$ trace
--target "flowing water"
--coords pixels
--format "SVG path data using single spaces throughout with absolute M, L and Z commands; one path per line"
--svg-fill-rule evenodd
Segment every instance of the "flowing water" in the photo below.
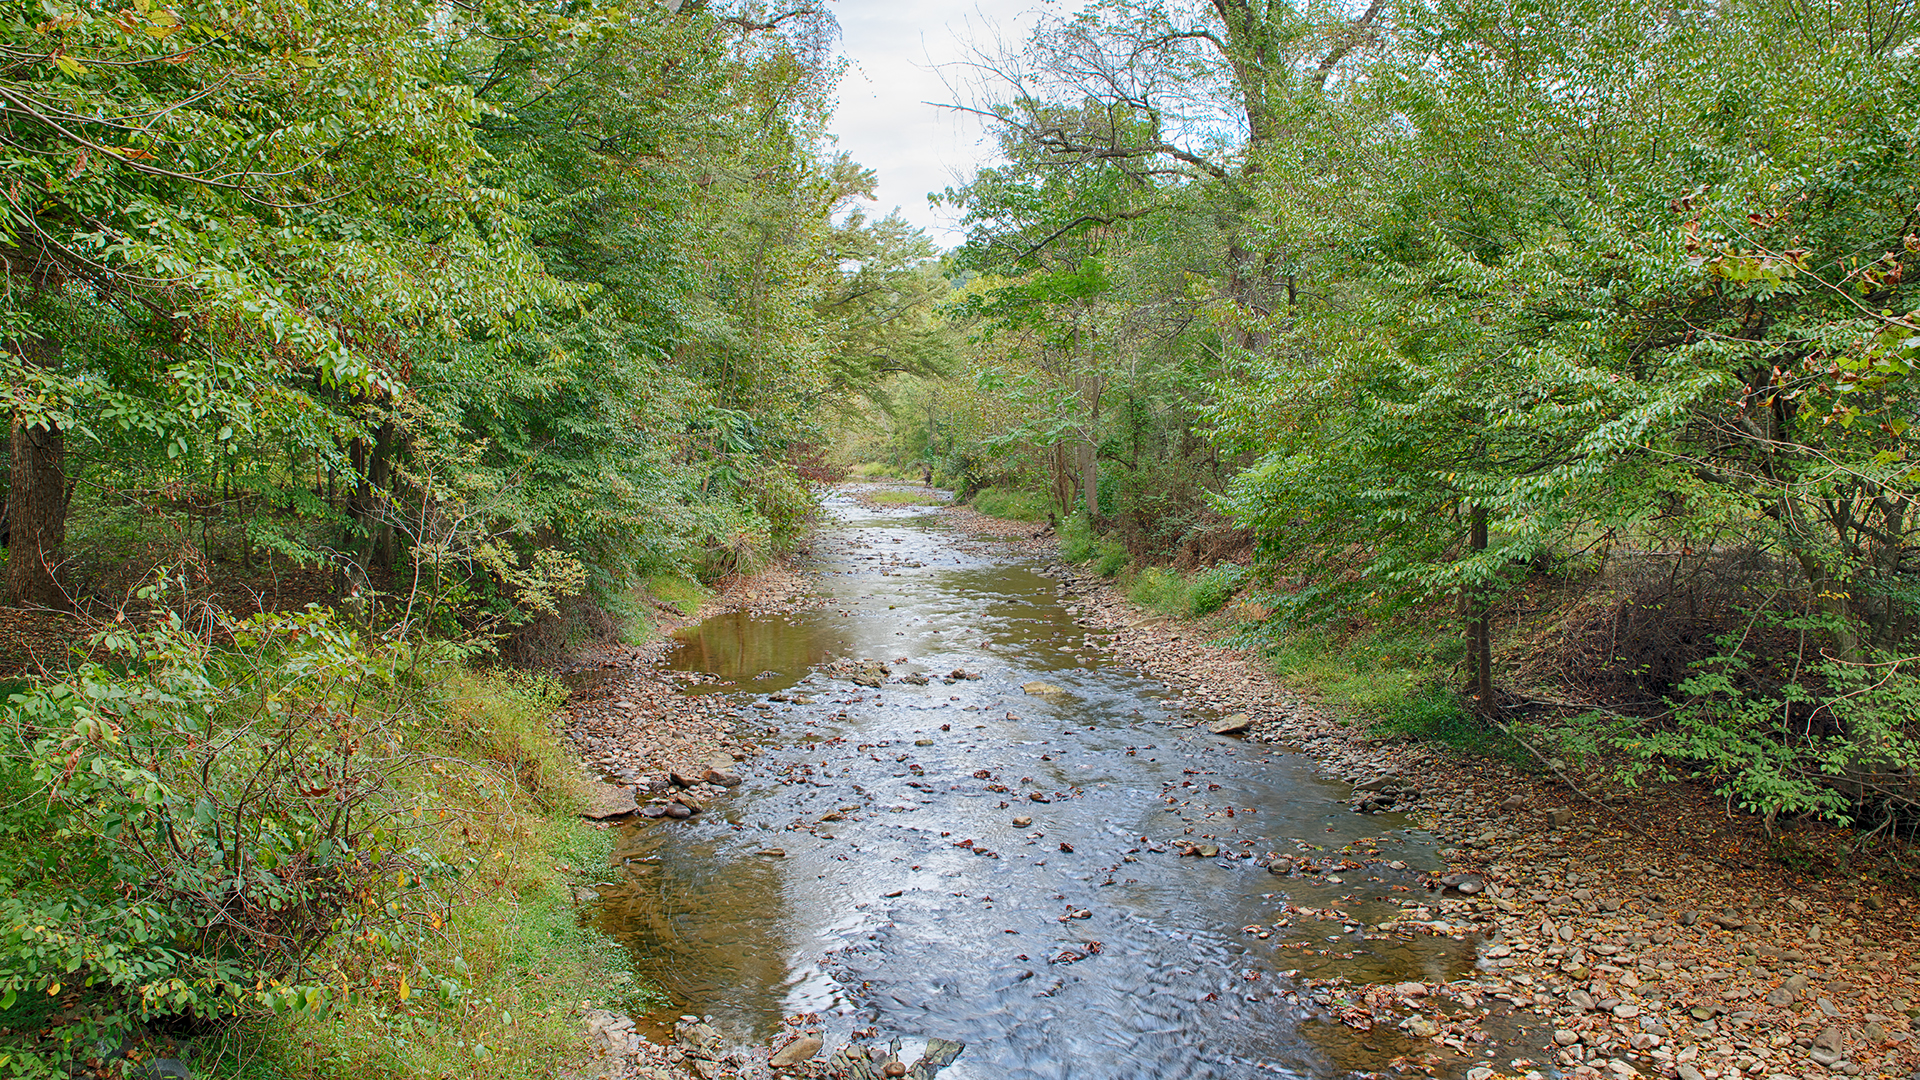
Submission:
M 629 950 L 634 971 L 672 999 L 649 1023 L 700 1013 L 736 1042 L 766 1042 L 788 1014 L 818 1013 L 832 1035 L 872 1026 L 883 1034 L 966 1042 L 949 1078 L 1337 1076 L 1380 1068 L 1413 1046 L 1391 1029 L 1357 1032 L 1321 1017 L 1301 979 L 1340 976 L 1363 982 L 1447 979 L 1472 965 L 1471 942 L 1367 934 L 1437 861 L 1431 840 L 1394 815 L 1356 816 L 1342 804 L 1348 787 L 1319 778 L 1307 758 L 1195 728 L 1166 688 L 1108 661 L 1040 564 L 995 542 L 958 539 L 914 509 L 873 509 L 836 496 L 814 555 L 827 605 L 799 615 L 727 614 L 696 627 L 670 655 L 669 665 L 719 677 L 687 691 L 730 695 L 748 725 L 780 730 L 731 796 L 690 821 L 648 820 L 629 827 L 614 858 L 628 873 L 596 906 L 597 922 Z M 925 674 L 927 685 L 858 686 L 828 670 L 866 657 L 889 665 L 892 679 Z M 1280 877 L 1260 865 L 1274 852 L 1322 859 L 1344 851 L 1347 869 Z M 1214 858 L 1178 856 L 1174 840 L 1218 845 Z M 1059 688 L 1036 697 L 1022 687 L 1038 680 Z

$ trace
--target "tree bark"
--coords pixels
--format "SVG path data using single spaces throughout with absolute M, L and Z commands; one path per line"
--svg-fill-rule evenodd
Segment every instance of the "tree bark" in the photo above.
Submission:
M 1473 693 L 1481 712 L 1492 712 L 1494 699 L 1491 672 L 1491 601 L 1488 587 L 1483 584 L 1471 587 L 1468 593 L 1468 620 L 1467 631 L 1470 662 L 1473 668 Z M 1471 511 L 1469 544 L 1472 552 L 1484 552 L 1488 545 L 1488 516 L 1485 507 L 1475 506 Z
M 30 424 L 17 415 L 11 422 L 9 486 L 6 503 L 7 543 L 6 600 L 9 605 L 67 608 L 70 600 L 56 578 L 70 497 L 64 466 L 64 432 L 51 419 Z M 57 347 L 42 339 L 12 343 L 27 362 L 36 366 L 50 366 L 58 351 Z
M 7 502 L 8 548 L 6 591 L 9 605 L 66 608 L 69 601 L 56 576 L 60 548 L 64 541 L 68 499 L 64 466 L 64 433 L 52 422 L 30 426 L 17 418 L 12 423 L 10 446 L 11 462 Z

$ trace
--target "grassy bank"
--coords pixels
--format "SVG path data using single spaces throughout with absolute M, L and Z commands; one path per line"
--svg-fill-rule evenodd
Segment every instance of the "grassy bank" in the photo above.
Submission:
M 1411 618 L 1380 624 L 1356 623 L 1338 632 L 1322 627 L 1287 625 L 1257 598 L 1250 570 L 1230 561 L 1191 571 L 1136 564 L 1117 541 L 1097 534 L 1082 513 L 1067 520 L 1059 530 L 1062 558 L 1109 580 L 1136 606 L 1199 624 L 1258 650 L 1282 681 L 1366 725 L 1373 735 L 1435 741 L 1467 752 L 1516 760 L 1523 752 L 1494 728 L 1476 720 L 1448 685 L 1457 680 L 1464 645 L 1447 620 Z
M 264 615 L 236 628 L 231 644 L 211 648 L 166 620 L 140 630 L 110 629 L 113 663 L 83 667 L 63 684 L 13 688 L 0 738 L 0 1075 L 60 1076 L 118 1046 L 128 1061 L 176 1057 L 201 1077 L 551 1077 L 558 1064 L 584 1058 L 578 1007 L 632 981 L 610 959 L 619 953 L 576 920 L 572 890 L 605 864 L 611 835 L 581 824 L 582 772 L 552 720 L 564 691 L 548 678 L 472 670 L 366 640 L 320 613 Z

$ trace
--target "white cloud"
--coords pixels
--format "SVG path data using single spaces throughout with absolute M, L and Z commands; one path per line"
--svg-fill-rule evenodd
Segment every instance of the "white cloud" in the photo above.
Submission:
M 898 206 L 904 218 L 924 229 L 937 244 L 950 247 L 961 240 L 951 208 L 930 209 L 926 195 L 967 179 L 975 167 L 995 155 L 992 141 L 975 118 L 925 103 L 954 103 L 956 94 L 946 83 L 964 84 L 965 73 L 952 66 L 964 61 L 971 41 L 1020 41 L 1035 20 L 1033 0 L 835 0 L 834 9 L 842 30 L 841 50 L 852 63 L 840 84 L 840 101 L 831 130 L 838 135 L 840 148 L 879 175 L 873 212 L 877 217 Z

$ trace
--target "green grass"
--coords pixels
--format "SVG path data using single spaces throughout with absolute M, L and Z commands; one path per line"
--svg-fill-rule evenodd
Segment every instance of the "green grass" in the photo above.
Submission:
M 1330 701 L 1378 717 L 1420 692 L 1421 688 L 1444 679 L 1462 651 L 1457 639 L 1416 629 L 1375 630 L 1342 638 L 1321 632 L 1301 630 L 1286 632 L 1266 644 L 1264 650 L 1277 674 L 1290 684 L 1313 691 Z
M 646 589 L 653 598 L 672 607 L 686 617 L 696 616 L 710 596 L 711 591 L 691 579 L 665 574 L 654 574 L 647 579 Z
M 855 464 L 848 469 L 848 475 L 854 479 L 867 481 L 886 479 L 920 479 L 917 474 L 910 477 L 906 471 L 887 463 L 874 461 Z
M 1463 752 L 1526 764 L 1530 756 L 1496 729 L 1473 716 L 1458 694 L 1444 687 L 1465 650 L 1457 636 L 1417 627 L 1386 627 L 1340 638 L 1320 632 L 1294 631 L 1269 642 L 1264 649 L 1275 672 L 1288 684 L 1317 693 L 1323 700 L 1359 715 L 1372 735 L 1409 738 L 1442 744 Z
M 979 513 L 1003 519 L 1035 522 L 1049 519 L 1051 515 L 1051 500 L 1043 494 L 1016 489 L 1002 488 L 986 488 L 975 494 L 971 504 Z
M 1232 563 L 1223 563 L 1197 574 L 1185 575 L 1170 569 L 1151 567 L 1143 569 L 1128 586 L 1127 595 L 1132 602 L 1163 613 L 1184 618 L 1198 618 L 1211 614 L 1224 606 L 1246 575 L 1244 568 Z

